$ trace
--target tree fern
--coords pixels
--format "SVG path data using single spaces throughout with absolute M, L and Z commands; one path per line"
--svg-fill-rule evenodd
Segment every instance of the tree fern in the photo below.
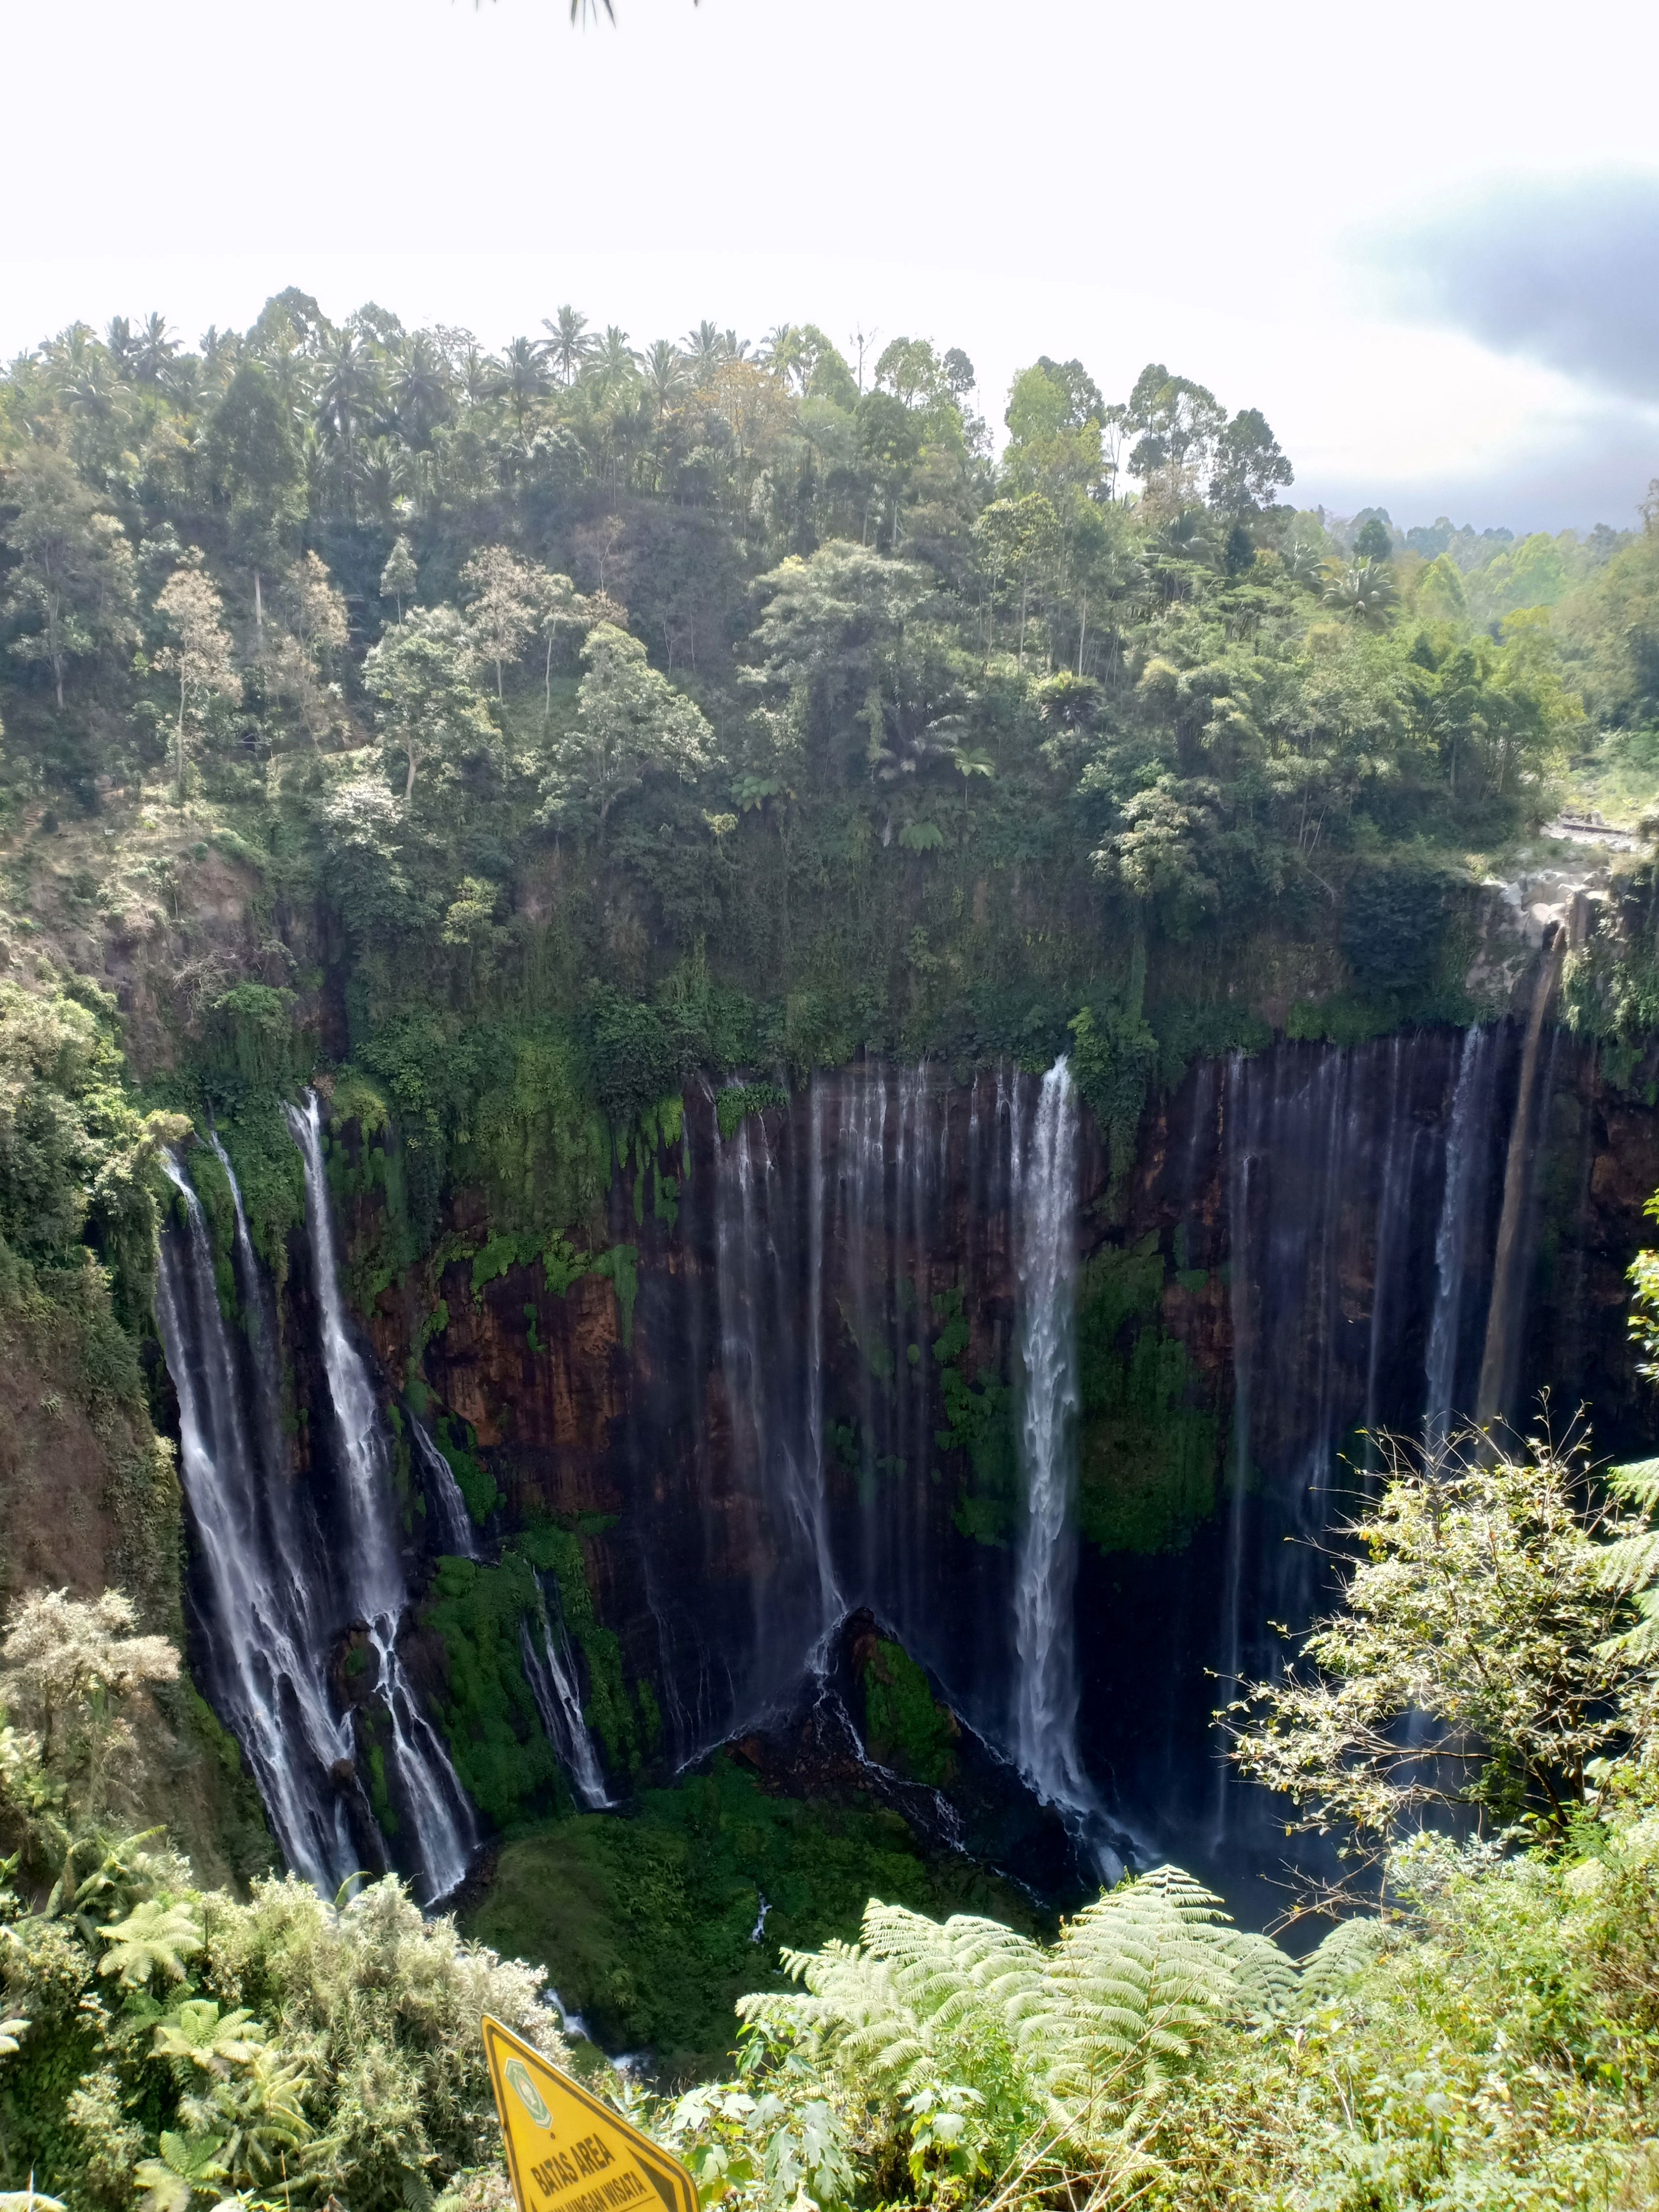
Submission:
M 1302 2012 L 1336 1996 L 1371 1960 L 1387 1948 L 1392 1937 L 1387 1923 L 1375 1917 L 1358 1917 L 1337 1923 L 1302 1965 L 1298 2000 Z
M 1086 2142 L 1116 2126 L 1128 2105 L 1160 2091 L 1172 2072 L 1190 2058 L 1196 2042 L 1240 2008 L 1240 1984 L 1229 1954 L 1229 1936 L 1218 1899 L 1177 1869 L 1161 1869 L 1109 1893 L 1065 1925 L 1044 1978 L 1044 2002 L 1022 2022 L 1021 2039 L 1054 2111 Z
M 1650 1524 L 1615 1538 L 1604 1547 L 1599 1563 L 1599 1577 L 1604 1587 L 1630 1595 L 1638 1617 L 1628 1629 L 1609 1641 L 1608 1648 L 1623 1649 L 1641 1661 L 1659 1657 L 1659 1525 Z M 1659 1458 L 1607 1469 L 1607 1486 L 1622 1502 L 1651 1516 L 1659 1509 Z
M 1180 1869 L 1164 1866 L 1105 1895 L 1067 1923 L 1048 1950 L 997 1923 L 966 1915 L 940 1922 L 875 1900 L 866 1910 L 859 1943 L 827 1942 L 818 1952 L 785 1954 L 784 1963 L 799 1989 L 742 1998 L 738 2009 L 750 2027 L 790 2043 L 809 2063 L 827 2069 L 851 2094 L 897 2108 L 948 2085 L 970 2093 L 976 2106 L 967 2124 L 995 2139 L 1001 2122 L 1036 2130 L 1051 2148 L 1094 2156 L 1124 2142 L 1133 2116 L 1225 2021 L 1268 2016 L 1288 2009 L 1297 1979 L 1295 1964 L 1266 1939 L 1233 1929 L 1215 1896 Z

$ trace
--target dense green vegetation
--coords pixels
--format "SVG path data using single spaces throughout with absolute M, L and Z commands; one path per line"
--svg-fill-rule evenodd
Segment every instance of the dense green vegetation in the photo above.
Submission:
M 706 2203 L 749 2206 L 1160 2204 L 1340 2208 L 1638 2204 L 1650 2194 L 1659 1763 L 1654 1753 L 1655 1468 L 1616 1474 L 1610 1503 L 1586 1491 L 1582 1462 L 1540 1444 L 1521 1462 L 1454 1453 L 1430 1469 L 1399 1462 L 1352 1531 L 1357 1554 L 1342 1601 L 1292 1667 L 1240 1704 L 1239 1755 L 1288 1788 L 1306 1819 L 1381 1855 L 1382 1887 L 1301 1961 L 1231 1926 L 1218 1901 L 1172 1869 L 1126 1883 L 1051 1933 L 963 1860 L 925 1858 L 894 1816 L 867 1807 L 809 1808 L 766 1796 L 730 1757 L 677 1790 L 647 1793 L 629 1820 L 583 1816 L 526 1831 L 507 1843 L 478 1931 L 544 1959 L 605 2038 L 649 2034 L 671 2075 L 716 2062 L 741 1988 L 738 2075 L 635 2111 L 692 2163 Z M 11 2179 L 33 2170 L 69 2206 L 183 2212 L 218 2199 L 408 2206 L 452 2180 L 461 2204 L 484 2190 L 495 2140 L 476 2027 L 486 2007 L 562 2057 L 532 1972 L 421 1918 L 391 1881 L 332 1912 L 295 1881 L 257 1882 L 247 1901 L 198 1887 L 173 1851 L 123 1824 L 118 1802 L 141 1778 L 145 1698 L 177 1672 L 176 1653 L 113 1595 L 94 1605 L 36 1597 L 15 1613 L 4 1643 L 3 1829 L 0 2136 Z M 866 1674 L 915 1705 L 902 1654 L 878 1643 Z M 1464 1843 L 1419 1824 L 1431 1805 L 1462 1805 L 1480 1824 Z M 761 1908 L 786 1970 L 766 1982 Z
M 0 379 L 0 960 L 24 991 L 63 995 L 110 969 L 131 1002 L 121 1035 L 149 1107 L 214 1117 L 243 1188 L 256 1245 L 280 1278 L 301 1192 L 276 1099 L 314 1074 L 356 1127 L 330 1163 L 353 1224 L 348 1284 L 360 1311 L 421 1266 L 435 1331 L 442 1267 L 468 1258 L 475 1293 L 513 1264 L 538 1264 L 551 1296 L 586 1273 L 611 1279 L 628 1340 L 639 1255 L 602 1218 L 619 1174 L 640 1224 L 678 1217 L 681 1089 L 694 1071 L 733 1073 L 717 1108 L 726 1133 L 806 1069 L 866 1050 L 1041 1066 L 1067 1047 L 1122 1191 L 1146 1097 L 1205 1052 L 1467 1017 L 1474 891 L 1589 763 L 1642 757 L 1656 707 L 1644 672 L 1659 529 L 1528 539 L 1298 510 L 1269 424 L 1157 363 L 1109 403 L 1079 362 L 1039 359 L 1007 393 L 998 453 L 962 353 L 897 338 L 859 380 L 815 325 L 780 328 L 758 349 L 711 326 L 642 351 L 568 308 L 491 359 L 453 330 L 410 331 L 372 305 L 337 325 L 290 290 L 246 330 L 185 349 L 160 324 L 63 332 Z M 1212 1456 L 1200 1412 L 1149 1306 L 1091 1352 L 1091 1432 L 1160 1443 L 1146 1501 L 1088 1490 L 1097 1541 L 1158 1549 L 1202 1517 Z M 1565 981 L 1571 1017 L 1628 1054 L 1659 1007 L 1648 872 L 1638 862 Z M 935 1345 L 963 1527 L 1000 1541 L 1012 1504 L 1004 1377 L 965 1370 Z M 473 1194 L 484 1229 L 447 1243 L 445 1206 Z
M 485 1182 L 508 1230 L 565 1231 L 591 1207 L 610 1158 L 592 1114 L 625 1130 L 697 1066 L 808 1066 L 858 1048 L 1049 1057 L 1085 1008 L 1077 1050 L 1115 1144 L 1127 1144 L 1147 1080 L 1250 1030 L 1236 988 L 1241 942 L 1265 937 L 1299 1000 L 1357 987 L 1381 1020 L 1457 1002 L 1439 939 L 1469 865 L 1540 817 L 1581 722 L 1581 684 L 1607 725 L 1636 728 L 1648 710 L 1632 616 L 1653 565 L 1641 537 L 1522 542 L 1343 523 L 1274 502 L 1291 473 L 1265 421 L 1154 365 L 1112 405 L 1077 362 L 1040 362 L 1015 380 L 997 460 L 962 355 L 896 340 L 862 392 L 820 331 L 782 329 L 758 352 L 712 330 L 641 354 L 570 313 L 489 361 L 453 331 L 410 332 L 372 307 L 337 328 L 290 291 L 252 328 L 185 352 L 163 331 L 64 333 L 0 382 L 6 807 L 21 831 L 6 897 L 14 946 L 58 838 L 101 815 L 178 901 L 209 859 L 237 867 L 260 941 L 156 1012 L 201 1095 L 228 1103 L 316 1060 L 319 975 L 296 918 L 325 909 L 353 1064 L 398 1117 L 401 1210 L 422 1247 L 448 1173 Z M 131 907 L 107 866 L 71 869 L 90 927 Z M 1393 899 L 1407 920 L 1399 950 L 1378 960 L 1370 915 Z
M 734 2000 L 775 1969 L 779 1952 L 855 1929 L 867 1898 L 878 1893 L 926 1911 L 992 1910 L 1024 1928 L 1033 1923 L 1028 1899 L 962 1856 L 924 1850 L 900 1816 L 866 1797 L 808 1803 L 768 1793 L 728 1753 L 719 1753 L 708 1771 L 674 1788 L 641 1791 L 626 1818 L 589 1814 L 520 1832 L 506 1842 L 485 1902 L 469 1917 L 471 1932 L 502 1953 L 543 1960 L 562 2001 L 606 2051 L 648 2049 L 669 2081 L 717 2071 L 732 2045 Z

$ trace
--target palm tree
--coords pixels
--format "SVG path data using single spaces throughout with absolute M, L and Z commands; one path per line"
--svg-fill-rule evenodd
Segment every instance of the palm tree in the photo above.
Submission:
M 1322 594 L 1325 603 L 1338 609 L 1346 618 L 1374 629 L 1383 627 L 1395 601 L 1396 588 L 1389 563 L 1363 556 L 1334 578 Z
M 726 356 L 726 337 L 712 321 L 705 319 L 682 341 L 683 356 L 698 388 L 707 384 L 715 369 Z
M 644 357 L 644 380 L 660 422 L 672 404 L 684 395 L 688 386 L 687 364 L 671 340 L 660 339 L 653 343 Z
M 1297 541 L 1287 549 L 1282 557 L 1285 574 L 1290 580 L 1311 587 L 1319 579 L 1324 567 L 1324 556 L 1316 546 L 1306 541 Z
M 137 349 L 128 318 L 118 316 L 112 319 L 107 326 L 106 343 L 118 373 L 125 376 L 131 371 Z
M 394 520 L 408 477 L 405 451 L 396 439 L 382 435 L 366 440 L 356 460 L 352 471 L 370 515 L 388 528 Z
M 227 384 L 236 366 L 241 352 L 240 340 L 234 331 L 221 333 L 216 325 L 210 326 L 201 340 L 201 379 L 205 387 L 218 391 Z M 284 399 L 292 407 L 292 398 L 284 392 Z
M 92 373 L 97 341 L 89 325 L 78 321 L 70 326 L 43 349 L 46 362 L 52 371 L 58 389 L 61 392 Z
M 558 368 L 564 385 L 569 386 L 594 352 L 599 342 L 587 329 L 587 319 L 568 304 L 559 307 L 556 319 L 544 319 L 544 327 L 550 334 L 545 349 Z
M 522 337 L 513 339 L 505 355 L 492 364 L 495 373 L 492 388 L 494 395 L 508 399 L 522 440 L 526 413 L 546 392 L 547 376 L 544 351 L 538 343 Z
M 488 358 L 481 354 L 476 344 L 469 344 L 458 362 L 458 374 L 463 395 L 469 407 L 479 407 L 493 394 L 495 373 Z
M 358 335 L 349 330 L 339 332 L 321 353 L 322 380 L 317 397 L 317 417 L 319 428 L 341 448 L 349 464 L 364 418 L 372 413 L 377 398 L 375 365 Z
M 118 383 L 109 356 L 100 351 L 91 354 L 78 374 L 69 379 L 61 387 L 61 397 L 70 411 L 90 420 L 103 422 L 113 417 Z
M 625 397 L 640 379 L 640 356 L 629 345 L 628 334 L 614 325 L 607 327 L 592 357 L 591 376 L 601 396 L 615 403 Z
M 158 386 L 165 381 L 171 364 L 179 348 L 171 337 L 164 317 L 155 312 L 147 318 L 137 343 L 135 367 L 138 381 Z
M 421 448 L 429 446 L 434 430 L 450 411 L 450 392 L 443 363 L 426 333 L 416 333 L 399 352 L 393 371 L 390 395 L 398 432 L 411 447 Z

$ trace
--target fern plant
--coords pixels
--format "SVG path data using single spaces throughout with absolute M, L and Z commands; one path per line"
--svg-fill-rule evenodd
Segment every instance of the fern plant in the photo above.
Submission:
M 1607 1468 L 1605 1479 L 1615 1498 L 1644 1516 L 1638 1525 L 1627 1528 L 1604 1547 L 1598 1563 L 1602 1586 L 1631 1598 L 1638 1618 L 1612 1641 L 1608 1648 L 1621 1650 L 1638 1662 L 1650 1662 L 1659 1655 L 1659 1525 L 1653 1517 L 1659 1508 L 1659 1459 Z M 1644 1374 L 1652 1373 L 1650 1364 L 1642 1369 Z
M 1172 2082 L 1226 2027 L 1267 2019 L 1293 2009 L 1297 1969 L 1271 1942 L 1232 1929 L 1214 1896 L 1178 1869 L 1162 1868 L 1104 1896 L 1066 1923 L 1051 1948 L 988 1919 L 960 1914 L 941 1923 L 875 1899 L 866 1908 L 859 1940 L 783 1957 L 796 1989 L 744 1997 L 738 2006 L 758 2078 L 785 2102 L 792 2080 L 843 2119 L 866 2166 L 925 2200 L 977 2174 L 995 2177 L 995 2195 L 1021 2197 L 1087 2176 L 1090 2187 L 1130 2185 L 1149 2166 L 1145 2147 L 1157 2106 Z M 758 2160 L 736 2168 L 726 2159 L 721 2180 L 758 2203 L 774 2202 Z M 707 2092 L 678 2107 L 672 2125 L 684 2141 L 713 2116 Z

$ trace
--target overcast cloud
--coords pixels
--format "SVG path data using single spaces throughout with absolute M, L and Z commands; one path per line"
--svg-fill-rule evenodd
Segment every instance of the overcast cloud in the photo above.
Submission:
M 1646 403 L 1659 401 L 1659 175 L 1619 173 L 1542 179 L 1511 177 L 1496 180 L 1453 210 L 1376 238 L 1369 249 L 1405 313 L 1463 329 L 1496 351 L 1523 355 L 1595 387 Z

